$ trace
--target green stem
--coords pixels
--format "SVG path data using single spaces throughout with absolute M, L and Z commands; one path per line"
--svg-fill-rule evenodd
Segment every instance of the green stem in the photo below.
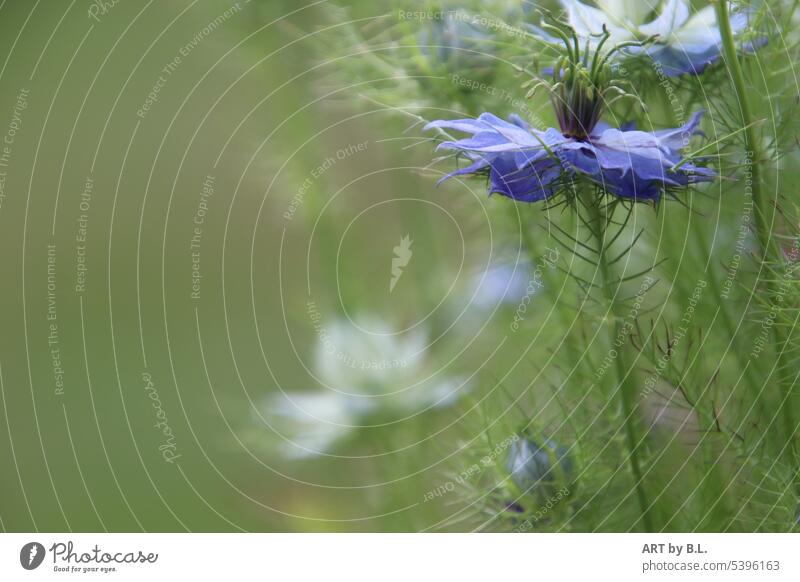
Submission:
M 738 57 L 730 24 L 727 0 L 716 0 L 717 18 L 722 38 L 725 61 L 737 95 L 744 128 L 745 146 L 750 156 L 751 163 L 752 191 L 755 213 L 757 234 L 764 260 L 780 266 L 783 262 L 780 247 L 772 236 L 772 225 L 767 222 L 768 216 L 775 216 L 767 211 L 771 205 L 777 209 L 777 199 L 769 201 L 762 190 L 761 165 L 764 158 L 755 132 L 749 94 L 745 85 L 744 76 Z M 772 325 L 771 328 L 777 354 L 777 372 L 781 394 L 793 391 L 793 381 L 785 354 L 787 338 L 780 326 Z M 790 462 L 796 460 L 796 449 L 795 436 L 797 427 L 794 418 L 792 399 L 790 395 L 781 408 L 789 445 Z M 778 301 L 779 292 L 769 275 L 762 284 L 772 301 Z
M 625 422 L 625 434 L 630 466 L 635 482 L 636 491 L 641 513 L 641 519 L 646 531 L 650 532 L 655 531 L 645 490 L 639 454 L 639 442 L 636 423 L 636 401 L 637 387 L 624 362 L 625 345 L 621 345 L 614 360 L 615 364 L 616 381 L 620 395 Z M 608 219 L 600 208 L 603 199 L 587 198 L 585 204 L 590 213 L 589 221 L 598 246 L 600 284 L 609 303 L 613 321 L 610 338 L 610 345 L 614 345 L 617 338 L 624 336 L 623 325 L 624 314 L 620 314 L 615 292 L 611 285 L 610 273 L 606 255 L 605 232 Z
M 715 4 L 720 31 L 722 37 L 725 62 L 731 77 L 738 100 L 743 123 L 746 148 L 752 156 L 752 191 L 756 213 L 757 233 L 762 251 L 766 256 L 772 246 L 771 233 L 771 227 L 767 223 L 767 214 L 768 201 L 762 194 L 759 162 L 763 159 L 755 131 L 748 92 L 745 84 L 743 72 L 739 61 L 730 24 L 727 4 L 727 0 L 717 0 Z

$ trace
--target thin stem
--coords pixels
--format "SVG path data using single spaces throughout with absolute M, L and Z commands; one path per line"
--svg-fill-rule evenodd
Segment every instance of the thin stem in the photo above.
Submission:
M 716 6 L 717 18 L 722 38 L 725 63 L 733 82 L 741 112 L 747 150 L 751 153 L 754 160 L 751 171 L 753 180 L 752 192 L 757 212 L 757 225 L 758 235 L 762 251 L 766 254 L 771 244 L 770 237 L 770 227 L 766 222 L 767 213 L 765 207 L 767 202 L 762 194 L 759 162 L 761 158 L 760 149 L 754 129 L 754 123 L 748 94 L 745 84 L 743 72 L 739 62 L 729 18 L 727 0 L 716 0 Z
M 643 474 L 639 454 L 639 442 L 636 423 L 636 400 L 637 388 L 624 362 L 625 345 L 621 345 L 614 360 L 617 386 L 620 395 L 625 422 L 625 433 L 629 462 L 635 483 L 636 492 L 641 511 L 641 519 L 646 531 L 650 532 L 655 531 L 646 494 L 644 488 Z M 600 284 L 604 291 L 614 322 L 611 328 L 610 344 L 612 345 L 625 334 L 622 323 L 624 316 L 619 313 L 619 305 L 611 285 L 608 261 L 606 256 L 605 233 L 608 218 L 600 208 L 600 200 L 587 197 L 585 205 L 590 213 L 590 222 L 594 223 L 593 231 L 597 243 L 599 256 L 598 271 L 601 279 Z
M 777 199 L 769 201 L 762 190 L 761 165 L 764 159 L 754 128 L 749 94 L 745 85 L 744 76 L 738 57 L 730 24 L 727 0 L 716 0 L 716 13 L 722 39 L 726 66 L 730 74 L 737 95 L 744 128 L 745 146 L 750 155 L 752 182 L 752 193 L 755 210 L 756 228 L 763 259 L 777 265 L 783 264 L 780 247 L 772 236 L 772 225 L 767 222 L 769 205 L 773 205 L 773 210 L 777 209 Z M 787 337 L 779 326 L 772 325 L 771 328 L 777 356 L 777 372 L 782 395 L 793 391 L 793 380 L 790 373 L 791 369 L 786 360 Z M 781 408 L 789 445 L 790 460 L 792 464 L 797 457 L 795 437 L 797 427 L 794 418 L 792 397 L 788 396 Z M 777 301 L 780 294 L 779 290 L 770 277 L 763 281 L 764 288 L 772 301 Z

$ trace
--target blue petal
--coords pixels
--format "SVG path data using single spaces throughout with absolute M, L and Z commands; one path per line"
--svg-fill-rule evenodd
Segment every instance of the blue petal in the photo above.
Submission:
M 546 158 L 521 168 L 517 168 L 517 162 L 510 156 L 500 156 L 491 162 L 490 181 L 490 193 L 497 193 L 522 202 L 531 202 L 543 200 L 553 195 L 562 170 L 558 161 L 551 158 Z
M 708 6 L 698 12 L 683 26 L 675 29 L 668 44 L 660 43 L 646 48 L 647 54 L 662 67 L 664 74 L 668 76 L 676 76 L 684 74 L 698 75 L 721 58 L 722 42 L 713 7 Z M 737 36 L 749 27 L 753 11 L 748 8 L 731 13 L 730 21 L 733 34 Z M 742 43 L 740 49 L 744 52 L 751 53 L 768 42 L 766 37 L 760 37 L 751 42 Z
M 474 134 L 472 138 L 455 141 L 447 141 L 440 144 L 439 149 L 452 149 L 488 153 L 494 153 L 525 149 L 545 150 L 542 146 L 542 139 L 546 134 L 532 129 L 518 116 L 512 118 L 512 122 L 505 121 L 490 113 L 483 113 L 476 119 L 444 120 L 435 121 L 426 125 L 424 130 L 437 128 L 448 129 Z
M 483 131 L 474 135 L 473 137 L 456 141 L 446 141 L 441 143 L 437 146 L 437 150 L 444 149 L 488 153 L 497 153 L 513 151 L 517 151 L 521 149 L 521 145 L 517 143 L 510 141 L 504 136 L 498 133 L 494 132 Z M 526 146 L 532 149 L 533 144 Z
M 516 113 L 509 114 L 509 121 L 515 125 L 528 131 L 533 131 L 530 125 Z
M 455 176 L 479 173 L 489 166 L 489 162 L 484 158 L 481 158 L 468 166 L 449 173 L 444 176 L 437 181 L 437 185 Z
M 656 131 L 652 134 L 659 138 L 663 146 L 673 150 L 678 150 L 688 146 L 688 139 L 693 135 L 701 133 L 698 128 L 701 120 L 705 112 L 704 110 L 697 110 L 691 117 L 688 122 L 679 128 Z
M 581 173 L 606 190 L 619 196 L 635 199 L 657 199 L 665 188 L 683 186 L 692 183 L 713 180 L 716 175 L 712 170 L 685 164 L 675 171 L 672 167 L 681 160 L 680 150 L 688 144 L 688 138 L 697 132 L 702 113 L 697 111 L 683 127 L 650 133 L 634 130 L 625 132 L 610 128 L 593 135 L 588 142 L 573 141 L 558 148 L 558 155 L 577 172 Z
M 655 62 L 659 64 L 664 74 L 669 77 L 673 77 L 685 74 L 699 75 L 709 66 L 718 61 L 721 55 L 721 47 L 716 44 L 712 44 L 702 48 L 699 52 L 690 52 L 687 47 L 681 47 L 665 45 L 655 45 L 647 48 L 646 52 Z

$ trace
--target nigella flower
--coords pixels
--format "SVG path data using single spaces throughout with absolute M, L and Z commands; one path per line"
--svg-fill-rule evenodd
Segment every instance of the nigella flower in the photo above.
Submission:
M 454 403 L 466 384 L 463 379 L 451 376 L 439 377 L 426 357 L 428 335 L 421 327 L 402 335 L 378 334 L 363 330 L 387 329 L 387 322 L 374 317 L 360 316 L 357 321 L 358 329 L 347 319 L 335 319 L 326 325 L 317 345 L 313 367 L 313 373 L 324 386 L 321 390 L 281 392 L 269 395 L 264 401 L 255 419 L 255 426 L 246 431 L 247 440 L 262 443 L 267 439 L 277 444 L 279 451 L 288 458 L 306 458 L 326 452 L 358 427 L 372 422 L 370 418 L 380 414 L 380 422 L 398 421 L 430 409 L 446 407 Z
M 541 445 L 534 440 L 524 435 L 512 443 L 507 460 L 506 467 L 514 484 L 525 494 L 535 497 L 542 504 L 556 495 L 557 490 L 568 486 L 573 476 L 573 469 L 572 462 L 565 447 L 546 438 Z
M 713 5 L 708 5 L 691 15 L 688 3 L 684 0 L 597 0 L 597 8 L 585 4 L 577 0 L 559 0 L 567 13 L 568 23 L 583 41 L 595 42 L 605 26 L 610 31 L 612 42 L 616 43 L 656 36 L 653 44 L 638 48 L 630 48 L 624 52 L 636 54 L 644 51 L 660 66 L 665 75 L 698 74 L 719 59 L 721 54 L 721 36 Z M 748 27 L 752 11 L 748 9 L 734 11 L 730 17 L 733 35 L 742 34 Z M 743 48 L 750 51 L 766 39 L 759 39 L 754 43 L 746 43 Z
M 490 113 L 483 113 L 476 119 L 440 120 L 429 123 L 425 129 L 446 129 L 472 134 L 469 138 L 442 142 L 437 148 L 458 152 L 471 160 L 470 164 L 445 176 L 443 180 L 459 175 L 489 174 L 489 193 L 498 193 L 519 201 L 530 202 L 548 199 L 563 190 L 564 178 L 584 177 L 605 191 L 630 200 L 657 200 L 665 190 L 712 180 L 716 174 L 711 170 L 683 159 L 683 151 L 691 136 L 697 134 L 702 112 L 696 112 L 682 127 L 652 132 L 624 128 L 617 129 L 599 121 L 604 109 L 615 99 L 621 98 L 623 91 L 612 82 L 608 60 L 621 45 L 601 56 L 601 48 L 611 34 L 605 30 L 591 60 L 588 54 L 580 55 L 576 36 L 574 46 L 565 32 L 549 27 L 563 36 L 567 54 L 554 69 L 550 93 L 560 128 L 543 131 L 534 128 L 515 114 L 505 121 Z M 547 83 L 540 81 L 534 89 Z

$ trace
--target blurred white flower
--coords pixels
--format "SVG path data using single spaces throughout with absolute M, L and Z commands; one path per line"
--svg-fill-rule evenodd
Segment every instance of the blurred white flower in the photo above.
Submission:
M 318 339 L 313 361 L 313 373 L 323 386 L 321 390 L 297 392 L 289 391 L 269 395 L 264 401 L 259 414 L 275 432 L 270 438 L 279 440 L 281 452 L 289 458 L 306 458 L 326 452 L 339 440 L 366 423 L 369 416 L 381 414 L 399 419 L 452 404 L 465 388 L 463 378 L 441 377 L 427 357 L 428 335 L 420 326 L 401 334 L 388 333 L 389 326 L 387 322 L 374 317 L 362 317 L 354 322 L 344 319 L 338 319 L 318 329 Z
M 270 397 L 262 412 L 275 432 L 288 440 L 280 447 L 289 458 L 300 458 L 328 449 L 334 442 L 348 433 L 351 429 L 357 417 L 348 400 L 333 392 L 305 392 L 303 393 L 281 394 Z

